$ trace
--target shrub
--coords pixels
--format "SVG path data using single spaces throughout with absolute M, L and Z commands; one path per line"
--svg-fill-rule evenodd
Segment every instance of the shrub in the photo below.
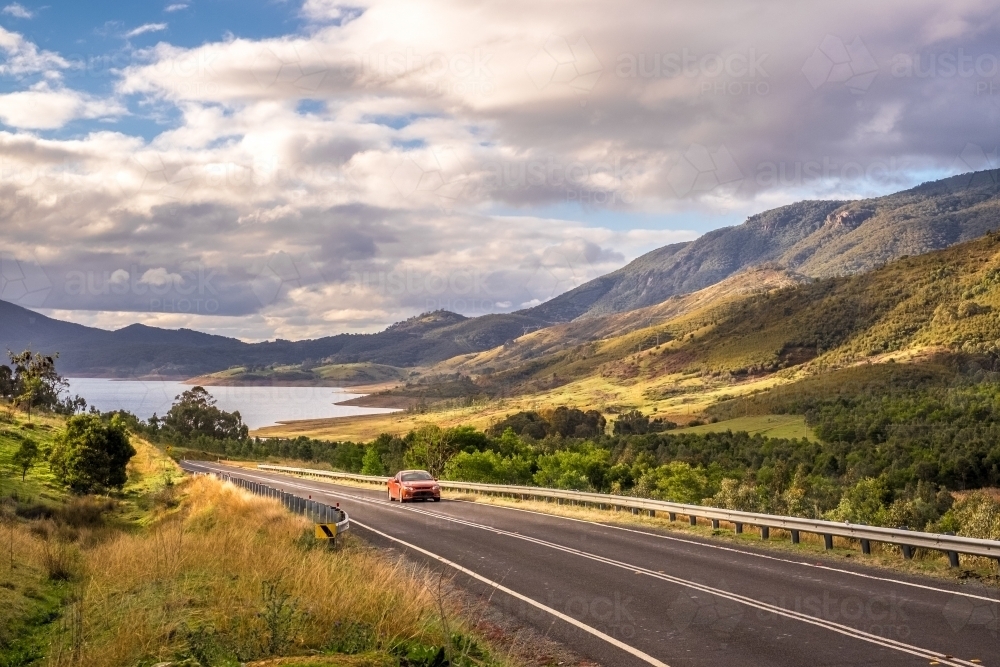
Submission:
M 976 538 L 996 540 L 1000 539 L 1000 502 L 985 491 L 974 491 L 958 501 L 944 518 L 959 535 Z
M 537 461 L 538 471 L 533 478 L 538 486 L 585 491 L 605 488 L 605 480 L 610 470 L 610 451 L 596 447 L 591 442 L 572 450 L 564 450 L 545 455 L 539 456 Z
M 449 460 L 445 468 L 444 476 L 448 479 L 462 481 L 497 484 L 511 484 L 518 485 L 529 484 L 532 479 L 532 465 L 530 461 L 520 456 L 504 457 L 492 451 L 482 452 L 461 452 Z
M 674 502 L 692 504 L 700 503 L 709 493 L 709 481 L 704 469 L 694 468 L 687 463 L 675 461 L 659 467 L 649 469 L 637 479 L 634 491 L 635 495 Z
M 123 422 L 117 415 L 110 420 L 103 420 L 100 416 L 89 414 L 73 416 L 68 420 L 65 431 L 59 435 L 50 457 L 53 471 L 60 482 L 78 494 L 107 489 L 120 489 L 127 481 L 126 466 L 136 451 L 132 446 Z

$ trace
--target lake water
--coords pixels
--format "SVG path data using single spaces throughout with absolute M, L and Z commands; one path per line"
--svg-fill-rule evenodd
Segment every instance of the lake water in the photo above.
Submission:
M 217 401 L 218 407 L 226 411 L 239 411 L 245 424 L 253 429 L 286 421 L 386 413 L 395 411 L 391 409 L 333 405 L 360 395 L 337 388 L 323 387 L 219 387 L 204 387 Z M 79 395 L 86 399 L 89 406 L 95 406 L 99 411 L 125 410 L 142 419 L 149 419 L 154 413 L 162 417 L 168 412 L 176 397 L 192 387 L 177 381 L 152 381 L 81 378 L 68 378 L 70 395 Z

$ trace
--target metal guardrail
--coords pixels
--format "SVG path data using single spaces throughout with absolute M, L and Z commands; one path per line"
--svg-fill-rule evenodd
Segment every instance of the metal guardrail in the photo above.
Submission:
M 869 554 L 872 541 L 900 546 L 904 558 L 912 559 L 914 547 L 947 552 L 951 566 L 959 566 L 959 554 L 992 558 L 1000 564 L 1000 541 L 836 522 L 831 521 L 747 512 L 633 497 L 536 487 L 485 484 L 465 482 L 438 481 L 442 489 L 533 499 L 555 500 L 561 504 L 565 502 L 615 509 L 629 509 L 637 514 L 644 511 L 655 517 L 656 512 L 666 513 L 672 521 L 679 515 L 688 517 L 690 525 L 696 525 L 698 519 L 711 520 L 713 528 L 719 528 L 720 521 L 733 524 L 736 533 L 742 533 L 745 526 L 753 526 L 759 529 L 762 539 L 768 539 L 770 529 L 781 529 L 790 532 L 792 543 L 798 543 L 801 532 L 823 536 L 826 549 L 833 549 L 833 536 L 859 540 L 863 553 Z M 388 477 L 372 476 L 260 464 L 257 469 L 311 476 L 347 479 L 370 483 L 382 484 L 388 481 Z
M 350 530 L 350 523 L 348 514 L 337 506 L 332 506 L 309 499 L 302 498 L 265 484 L 254 482 L 238 476 L 216 471 L 200 473 L 192 471 L 192 474 L 202 474 L 212 476 L 219 480 L 229 482 L 254 494 L 278 500 L 291 512 L 300 514 L 311 520 L 316 524 L 334 524 L 336 528 L 336 535 L 340 535 Z

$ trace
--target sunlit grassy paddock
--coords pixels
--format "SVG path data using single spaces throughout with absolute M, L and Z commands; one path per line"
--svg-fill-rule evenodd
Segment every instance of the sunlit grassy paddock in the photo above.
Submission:
M 799 439 L 818 440 L 811 428 L 806 424 L 805 417 L 801 415 L 760 415 L 758 416 L 743 417 L 674 430 L 674 434 L 698 434 L 731 431 L 735 432 L 746 431 L 752 435 L 759 434 L 773 438 Z

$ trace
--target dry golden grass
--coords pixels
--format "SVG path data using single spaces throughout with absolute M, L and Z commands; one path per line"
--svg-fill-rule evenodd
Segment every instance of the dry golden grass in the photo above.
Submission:
M 215 642 L 244 661 L 321 650 L 352 639 L 343 635 L 361 630 L 370 640 L 370 649 L 382 651 L 411 640 L 444 644 L 440 608 L 429 584 L 366 548 L 350 547 L 334 552 L 313 547 L 307 536 L 312 528 L 303 518 L 288 514 L 277 502 L 256 497 L 207 477 L 188 480 L 175 490 L 182 511 L 167 514 L 141 533 L 122 533 L 85 551 L 85 579 L 61 638 L 54 645 L 48 666 L 124 667 L 145 660 L 166 660 L 190 650 L 190 642 Z M 358 661 L 331 664 L 366 664 Z
M 281 658 L 247 663 L 246 667 L 396 667 L 398 662 L 384 655 L 363 655 L 359 656 L 337 656 Z

